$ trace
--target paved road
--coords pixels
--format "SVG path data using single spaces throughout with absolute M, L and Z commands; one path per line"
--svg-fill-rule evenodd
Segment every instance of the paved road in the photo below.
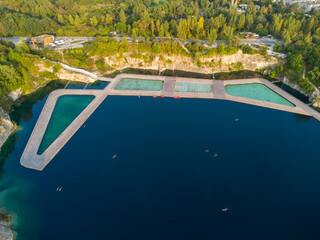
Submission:
M 56 40 L 63 40 L 67 42 L 67 44 L 62 45 L 54 49 L 82 48 L 84 43 L 89 41 L 93 41 L 96 37 L 56 37 Z M 283 42 L 273 38 L 262 37 L 258 39 L 242 39 L 241 42 L 243 44 L 248 44 L 252 46 L 266 45 L 270 47 L 268 54 L 273 55 L 277 55 L 273 50 L 274 45 L 278 42 L 283 45 Z M 180 41 L 176 38 L 171 37 L 169 38 L 163 38 L 162 40 L 170 39 L 174 39 L 175 41 L 179 42 L 181 47 L 184 48 L 189 54 L 189 50 L 184 46 L 192 41 L 196 41 L 200 46 L 202 41 L 204 43 L 204 47 L 209 48 L 216 48 L 222 43 L 226 44 L 226 40 L 217 40 L 211 45 L 209 45 L 209 40 L 189 39 L 185 41 L 180 40 Z M 28 37 L 10 37 L 6 38 L 0 38 L 1 39 L 5 39 L 9 41 L 13 41 L 16 45 L 21 42 L 26 40 Z M 111 37 L 120 42 L 125 38 L 129 42 L 133 42 L 132 37 L 120 37 Z M 154 37 L 155 40 L 160 42 L 161 39 L 158 37 Z M 280 57 L 285 57 L 287 55 L 279 54 Z M 139 43 L 139 38 L 135 41 Z M 142 40 L 143 43 L 146 40 Z M 143 39 L 145 38 L 140 38 Z

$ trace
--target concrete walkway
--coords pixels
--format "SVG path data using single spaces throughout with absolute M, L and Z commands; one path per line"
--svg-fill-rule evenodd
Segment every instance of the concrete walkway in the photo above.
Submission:
M 37 170 L 42 171 L 46 166 L 77 131 L 105 99 L 109 95 L 136 96 L 158 96 L 163 95 L 167 97 L 196 98 L 229 100 L 258 106 L 280 110 L 314 117 L 320 121 L 320 113 L 316 111 L 280 88 L 265 79 L 250 79 L 230 80 L 226 81 L 175 77 L 156 76 L 129 74 L 121 74 L 110 80 L 110 82 L 103 90 L 73 89 L 64 89 L 53 91 L 49 96 L 45 104 L 28 142 L 26 147 L 20 160 L 21 164 L 26 167 Z M 58 98 L 64 95 L 92 95 L 96 97 L 69 126 L 65 130 L 45 151 L 41 156 L 37 154 L 40 145 Z M 250 83 L 259 83 L 265 85 L 295 105 L 295 107 L 288 106 L 230 95 L 225 92 L 225 85 L 244 84 Z M 159 91 L 127 90 L 115 90 L 116 85 L 124 78 L 155 80 L 164 81 L 163 89 Z M 209 93 L 175 92 L 175 86 L 176 82 L 182 82 L 212 84 L 213 88 L 213 92 Z

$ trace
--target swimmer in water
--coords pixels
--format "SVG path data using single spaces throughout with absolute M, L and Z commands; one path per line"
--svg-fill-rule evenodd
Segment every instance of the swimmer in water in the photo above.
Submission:
M 228 208 L 224 208 L 220 211 L 225 212 L 229 211 L 229 209 Z

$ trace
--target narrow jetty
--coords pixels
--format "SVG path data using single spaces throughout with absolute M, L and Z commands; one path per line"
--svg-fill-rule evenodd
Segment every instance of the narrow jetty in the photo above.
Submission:
M 102 90 L 80 89 L 64 89 L 53 91 L 49 96 L 46 102 L 35 126 L 20 160 L 20 163 L 24 166 L 31 169 L 42 171 L 60 150 L 70 139 L 105 99 L 108 95 L 131 96 L 161 96 L 179 98 L 193 98 L 214 99 L 227 100 L 264 107 L 313 117 L 320 121 L 320 113 L 291 95 L 272 83 L 264 79 L 259 78 L 232 80 L 225 81 L 219 80 L 214 81 L 206 79 L 187 78 L 130 74 L 121 74 L 112 79 L 106 78 L 100 78 L 101 81 L 106 80 L 111 82 Z M 52 114 L 58 98 L 65 95 L 91 95 L 96 97 L 93 100 L 81 113 L 60 135 L 41 155 L 37 154 L 39 148 Z M 226 93 L 225 86 L 230 85 L 247 84 L 258 83 L 266 86 L 284 98 L 291 102 L 295 106 L 290 106 L 252 99 L 230 95 Z M 115 88 L 118 84 L 124 78 L 147 80 L 154 80 L 163 81 L 163 88 L 159 91 L 133 90 L 116 90 Z M 177 82 L 184 83 L 193 83 L 208 84 L 212 85 L 213 90 L 209 93 L 191 92 L 176 92 L 175 87 Z

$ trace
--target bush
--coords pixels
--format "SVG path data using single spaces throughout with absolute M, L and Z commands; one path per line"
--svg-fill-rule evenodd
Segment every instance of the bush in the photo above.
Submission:
M 53 63 L 49 60 L 48 59 L 44 60 L 44 65 L 47 69 L 48 68 L 52 67 Z
M 52 80 L 57 78 L 55 74 L 51 72 L 48 71 L 44 71 L 41 75 L 45 78 L 49 80 Z
M 101 57 L 100 59 L 95 62 L 96 67 L 100 69 L 104 68 L 105 66 L 105 59 Z
M 242 70 L 244 68 L 242 62 L 237 62 L 235 66 L 233 67 L 238 70 Z
M 157 42 L 153 44 L 152 47 L 152 52 L 156 54 L 160 52 L 159 42 L 158 44 Z
M 53 68 L 53 72 L 56 73 L 58 73 L 62 68 L 62 66 L 58 63 L 59 64 L 55 64 Z

